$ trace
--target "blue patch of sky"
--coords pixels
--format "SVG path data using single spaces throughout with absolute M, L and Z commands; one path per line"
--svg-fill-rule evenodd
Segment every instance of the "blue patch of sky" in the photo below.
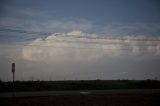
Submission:
M 144 25 L 150 23 L 157 24 L 159 27 L 160 25 L 156 23 L 160 23 L 160 1 L 158 0 L 24 0 L 26 1 L 18 0 L 12 0 L 14 1 L 6 0 L 1 0 L 1 10 L 0 20 L 4 19 L 10 17 L 8 18 L 18 19 L 20 23 L 24 23 L 26 28 L 30 26 L 29 22 L 30 23 L 43 23 L 51 20 L 66 21 L 71 21 L 75 19 L 85 19 L 90 21 L 94 23 L 97 27 L 95 27 L 87 31 L 90 32 L 98 31 L 102 33 L 103 33 L 103 26 L 112 25 L 111 27 L 115 27 L 116 28 L 119 24 L 129 26 L 136 23 L 143 23 Z M 151 24 L 151 27 L 150 25 L 151 30 L 147 31 L 143 28 L 139 29 L 134 29 L 128 30 L 128 28 L 121 29 L 121 31 L 117 31 L 120 30 L 119 28 L 112 31 L 107 31 L 108 34 L 119 35 L 124 35 L 122 34 L 131 35 L 140 35 L 138 34 L 144 35 L 148 33 L 148 35 L 150 35 L 159 36 L 160 32 L 159 33 L 157 26 L 154 31 Z M 23 10 L 29 10 L 31 13 L 33 10 L 33 14 L 29 15 L 21 14 L 15 11 L 20 11 Z M 22 29 L 25 27 L 21 25 Z M 2 36 L 0 39 L 2 40 Z M 8 36 L 5 37 L 8 38 Z M 110 29 L 105 29 L 108 30 Z
M 160 22 L 160 12 L 159 14 L 160 8 L 160 2 L 157 0 L 44 0 L 31 0 L 23 1 L 19 0 L 16 0 L 8 2 L 5 4 L 12 7 L 16 7 L 20 9 L 25 9 L 29 8 L 34 10 L 43 12 L 47 15 L 52 17 L 54 19 L 61 19 L 80 18 L 88 19 L 101 24 L 113 23 L 117 23 L 143 22 Z M 26 17 L 21 17 L 24 18 Z

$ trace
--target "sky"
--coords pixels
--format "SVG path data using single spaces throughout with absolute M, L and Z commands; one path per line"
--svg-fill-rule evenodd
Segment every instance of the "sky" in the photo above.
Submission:
M 22 0 L 0 0 L 0 79 L 6 81 L 12 80 L 11 65 L 14 61 L 16 65 L 16 80 L 86 80 L 105 79 L 103 80 L 112 79 L 153 79 L 157 78 L 160 79 L 160 4 L 160 0 Z

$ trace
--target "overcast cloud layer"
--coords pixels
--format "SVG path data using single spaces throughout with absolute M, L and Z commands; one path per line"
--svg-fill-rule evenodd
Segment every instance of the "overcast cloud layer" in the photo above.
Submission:
M 155 77 L 160 78 L 160 24 L 160 4 L 159 0 L 66 0 L 63 1 L 59 0 L 31 0 L 23 1 L 19 0 L 7 1 L 2 1 L 0 4 L 0 79 L 5 80 L 12 80 L 11 65 L 12 61 L 16 63 L 16 80 L 53 80 L 98 79 L 154 79 Z M 41 32 L 37 34 L 26 33 L 29 32 Z
M 37 79 L 46 80 L 62 80 L 66 79 L 70 80 L 81 79 L 117 79 L 122 78 L 137 79 L 141 79 L 154 78 L 160 76 L 159 70 L 160 68 L 157 62 L 160 58 L 160 49 L 159 38 L 150 39 L 144 36 L 134 37 L 128 36 L 124 36 L 123 40 L 118 38 L 117 39 L 110 37 L 100 37 L 96 34 L 91 34 L 80 31 L 71 31 L 73 32 L 61 33 L 55 33 L 45 38 L 38 38 L 34 40 L 30 41 L 24 45 L 17 45 L 20 43 L 13 45 L 1 44 L 0 48 L 4 50 L 0 53 L 2 67 L 1 76 L 2 80 L 11 80 L 10 65 L 12 62 L 16 62 L 16 76 L 17 80 L 39 80 Z

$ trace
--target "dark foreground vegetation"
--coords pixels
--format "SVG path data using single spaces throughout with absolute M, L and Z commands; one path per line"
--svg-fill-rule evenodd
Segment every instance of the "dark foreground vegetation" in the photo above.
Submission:
M 160 89 L 160 81 L 156 80 L 82 80 L 78 81 L 15 81 L 15 91 L 41 91 L 58 90 L 94 90 L 111 89 Z M 0 92 L 12 92 L 12 82 L 6 82 L 0 81 Z
M 1 98 L 0 105 L 1 106 L 160 106 L 160 94 L 109 94 L 105 95 L 101 94 L 102 95 L 70 95 L 62 96 L 44 97 L 33 97 L 15 98 Z

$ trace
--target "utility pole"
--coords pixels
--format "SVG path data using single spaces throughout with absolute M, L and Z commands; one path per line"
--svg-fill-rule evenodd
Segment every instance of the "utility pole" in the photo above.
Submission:
M 15 73 L 14 75 L 15 71 L 15 63 L 12 63 L 12 67 L 13 79 L 13 92 L 12 96 L 14 97 L 15 96 L 15 92 L 14 83 Z

